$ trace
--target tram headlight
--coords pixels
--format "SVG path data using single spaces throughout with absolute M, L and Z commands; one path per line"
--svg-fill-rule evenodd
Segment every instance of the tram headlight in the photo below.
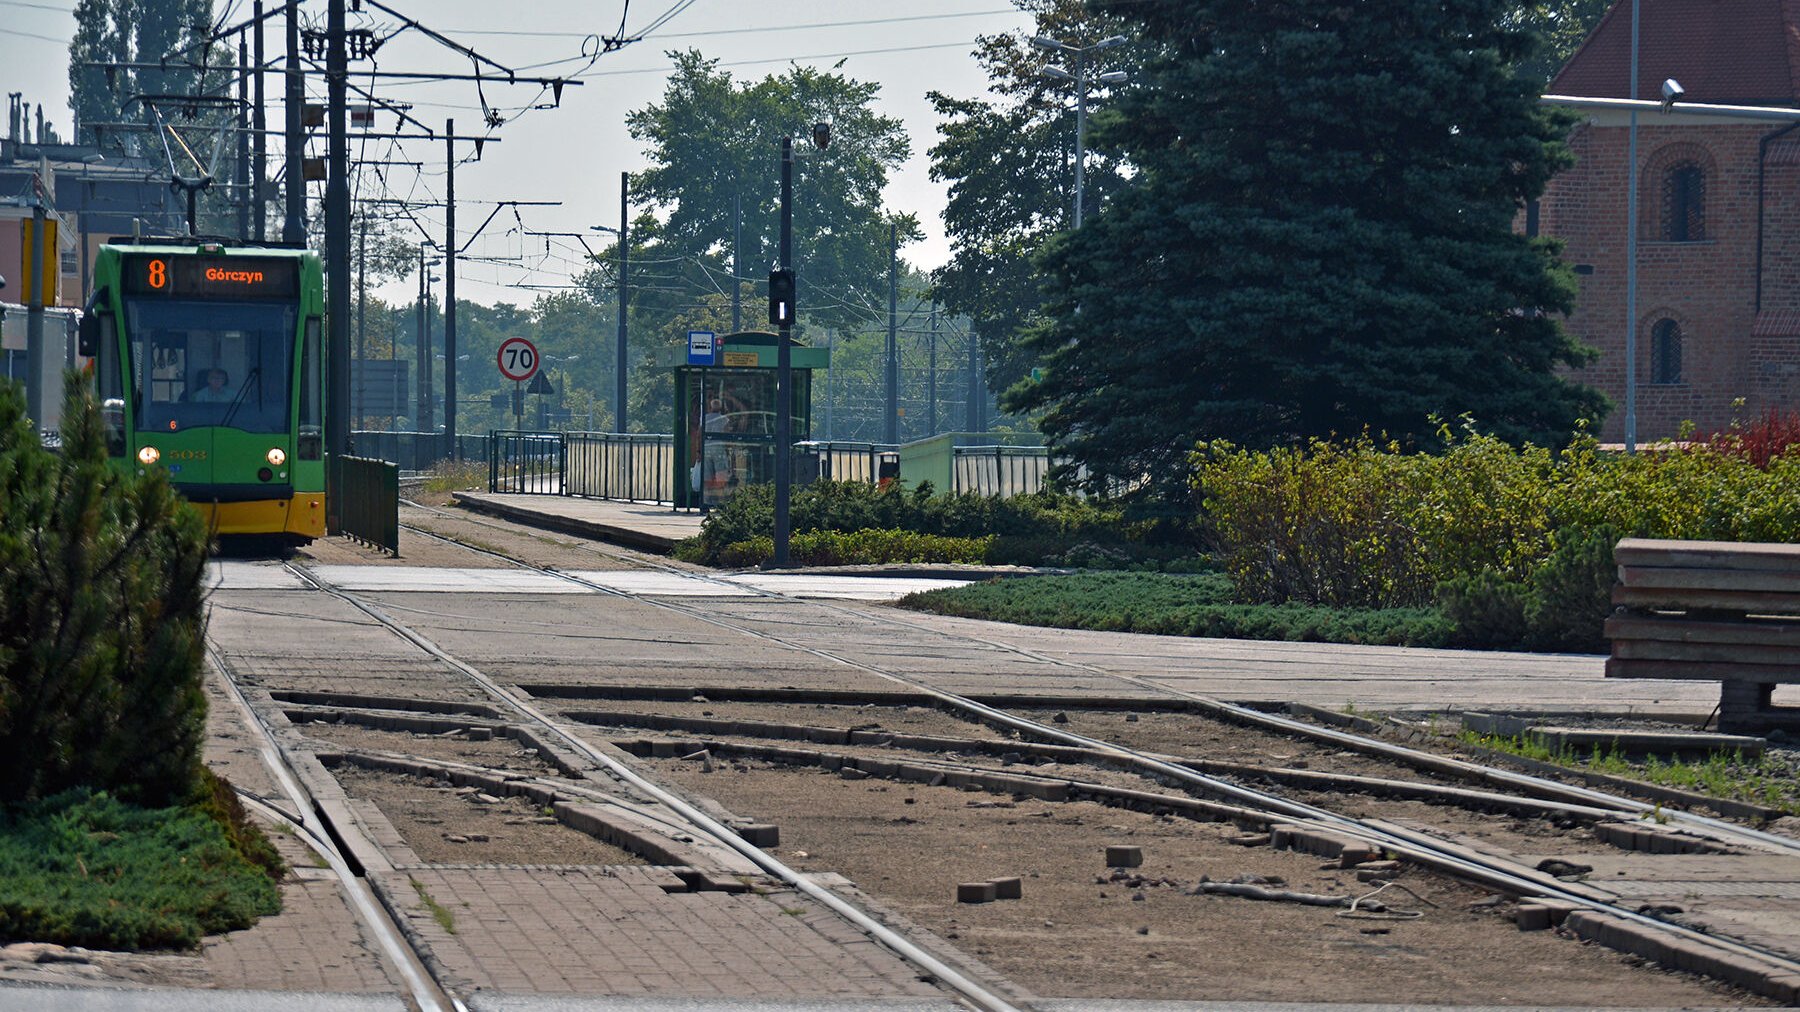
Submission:
M 143 464 L 147 466 L 155 464 L 160 458 L 160 451 L 153 446 L 144 446 L 138 451 L 137 456 L 138 460 Z
M 267 451 L 266 458 L 271 465 L 278 467 L 284 464 L 287 458 L 286 452 L 282 449 L 278 447 L 274 447 Z

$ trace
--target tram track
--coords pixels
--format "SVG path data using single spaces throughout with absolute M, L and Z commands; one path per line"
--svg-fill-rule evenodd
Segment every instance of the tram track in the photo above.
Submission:
M 292 562 L 285 566 L 312 588 L 346 603 L 481 688 L 497 708 L 511 714 L 513 719 L 539 730 L 619 782 L 675 812 L 693 830 L 734 851 L 771 876 L 813 900 L 855 926 L 857 930 L 939 982 L 947 990 L 974 1007 L 995 1012 L 1011 1012 L 1016 1006 L 991 988 L 975 980 L 842 897 L 745 840 L 742 836 L 681 796 L 652 781 L 575 733 L 527 700 L 520 699 L 487 674 L 443 649 L 424 635 L 360 595 L 333 586 Z
M 1198 770 L 1174 756 L 1158 755 L 1020 716 L 1009 710 L 938 689 L 923 680 L 684 602 L 619 591 L 569 573 L 542 566 L 412 525 L 411 531 L 602 593 L 630 599 L 902 685 L 945 709 L 1022 737 L 1075 749 L 1165 783 L 1281 818 L 1326 828 L 1429 867 L 1521 897 L 1534 897 L 1598 913 L 1630 924 L 1639 932 L 1665 934 L 1738 958 L 1766 962 L 1774 973 L 1800 973 L 1800 964 L 1783 953 L 1694 930 L 1598 897 L 1591 891 L 1497 861 L 1400 826 L 1351 818 L 1325 808 Z M 1169 689 L 1088 665 L 1045 656 L 971 635 L 966 640 L 1059 666 L 1076 668 L 1181 699 L 1203 716 L 1335 745 L 1441 775 L 1465 779 L 1532 798 L 1629 818 L 1653 811 L 1698 836 L 1725 844 L 1800 854 L 1800 842 L 1722 820 L 1664 809 L 1625 797 L 1421 751 Z M 592 553 L 643 568 L 660 569 L 706 580 L 706 575 L 584 545 Z M 867 619 L 865 613 L 836 605 L 808 602 L 810 606 Z M 940 636 L 948 634 L 901 621 L 906 625 Z

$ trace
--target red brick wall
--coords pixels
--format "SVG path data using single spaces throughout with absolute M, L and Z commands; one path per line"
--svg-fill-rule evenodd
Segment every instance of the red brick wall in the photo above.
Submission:
M 1712 122 L 1702 125 L 1660 124 L 1654 114 L 1639 119 L 1640 190 L 1636 360 L 1638 440 L 1674 437 L 1689 420 L 1703 433 L 1728 425 L 1734 416 L 1759 413 L 1764 406 L 1800 407 L 1800 145 L 1789 157 L 1772 151 L 1763 185 L 1764 250 L 1761 327 L 1757 326 L 1758 147 L 1771 125 Z M 1601 353 L 1595 363 L 1575 375 L 1605 391 L 1616 404 L 1602 431 L 1602 439 L 1619 440 L 1625 432 L 1624 334 L 1626 301 L 1627 128 L 1590 121 L 1576 128 L 1569 141 L 1578 164 L 1553 180 L 1540 204 L 1540 232 L 1563 239 L 1568 263 L 1593 267 L 1581 277 L 1577 307 L 1566 323 L 1578 338 Z M 1705 169 L 1705 241 L 1676 243 L 1663 240 L 1665 170 L 1685 162 Z M 1662 318 L 1676 319 L 1683 331 L 1681 378 L 1676 384 L 1652 384 L 1652 328 Z M 1794 325 L 1775 323 L 1792 316 Z

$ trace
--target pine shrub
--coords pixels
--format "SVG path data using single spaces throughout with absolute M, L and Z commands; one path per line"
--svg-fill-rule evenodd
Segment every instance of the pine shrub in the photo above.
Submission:
M 108 465 L 97 405 L 83 376 L 69 374 L 60 454 L 46 451 L 25 412 L 23 392 L 15 383 L 0 387 L 0 771 L 0 803 L 42 798 L 76 787 L 107 791 L 136 803 L 154 806 L 189 801 L 201 795 L 200 758 L 206 711 L 202 687 L 203 581 L 209 538 L 199 514 L 178 500 L 162 474 L 130 475 Z

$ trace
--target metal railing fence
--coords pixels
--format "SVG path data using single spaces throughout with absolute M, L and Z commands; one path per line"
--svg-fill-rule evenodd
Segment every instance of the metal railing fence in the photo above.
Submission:
M 674 501 L 674 437 L 670 434 L 571 432 L 563 433 L 564 470 L 561 494 L 672 505 Z
M 875 484 L 883 479 L 899 476 L 899 449 L 896 445 L 842 441 L 802 441 L 793 445 L 796 455 L 795 480 L 805 482 L 813 479 L 863 482 Z M 809 460 L 816 461 L 816 469 L 808 464 Z
M 1041 491 L 1053 462 L 1045 447 L 995 446 L 958 446 L 953 450 L 952 489 L 956 493 L 971 492 L 986 496 L 1011 496 Z
M 564 495 L 564 433 L 551 431 L 492 430 L 489 434 L 489 491 L 499 493 Z
M 440 462 L 450 456 L 448 440 L 442 432 L 359 430 L 352 433 L 352 440 L 358 456 L 384 460 L 397 464 L 401 470 L 410 472 L 430 470 Z M 460 458 L 466 461 L 480 461 L 488 458 L 488 437 L 483 434 L 459 434 L 457 440 Z
M 398 516 L 399 466 L 387 461 L 355 456 L 329 457 L 329 488 L 336 508 L 327 512 L 335 516 L 335 525 L 329 533 L 342 534 L 398 554 Z

